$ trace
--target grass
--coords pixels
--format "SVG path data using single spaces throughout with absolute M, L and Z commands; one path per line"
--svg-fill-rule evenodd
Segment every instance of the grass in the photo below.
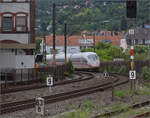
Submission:
M 123 99 L 131 93 L 127 90 L 115 90 L 114 93 L 115 96 L 119 96 L 118 97 Z
M 63 115 L 59 115 L 59 118 L 89 118 L 91 111 L 94 106 L 92 102 L 88 101 L 85 101 L 80 109 L 76 109 L 79 107 L 73 105 L 72 107 L 69 105 L 66 106 L 67 109 L 65 110 L 70 110 L 70 108 L 74 109 L 75 111 L 68 112 L 67 114 Z
M 73 74 L 69 74 L 68 76 L 69 78 L 73 78 L 75 76 Z
M 111 104 L 109 107 L 109 109 L 112 111 L 121 111 L 123 108 L 123 110 L 127 110 L 129 106 L 129 104 L 124 104 L 126 103 L 117 102 L 119 103 Z
M 115 90 L 114 95 L 117 96 L 122 99 L 126 98 L 127 96 L 136 95 L 140 96 L 145 95 L 150 95 L 150 90 L 149 83 L 147 86 L 139 87 L 137 88 L 136 92 L 134 92 L 127 90 Z
M 148 112 L 150 109 L 146 108 L 141 108 L 143 109 L 128 109 L 128 111 L 124 112 L 121 114 L 115 117 L 116 118 L 132 118 L 138 115 Z
M 102 106 L 101 100 L 100 98 L 100 103 L 98 104 L 101 104 L 100 110 L 101 108 L 101 113 L 103 112 L 107 112 L 104 110 L 111 111 L 119 111 L 123 110 L 123 112 L 115 116 L 115 117 L 113 115 L 113 118 L 131 118 L 134 116 L 144 113 L 150 110 L 150 109 L 146 108 L 140 109 L 131 109 L 128 107 L 132 104 L 132 100 L 130 103 L 117 102 L 119 103 L 114 103 L 110 105 L 106 108 L 103 104 Z M 66 107 L 67 112 L 68 111 L 73 110 L 70 112 L 64 114 L 66 115 L 59 115 L 59 118 L 90 118 L 90 116 L 94 107 L 93 103 L 89 101 L 86 101 L 80 105 L 80 108 L 74 105 L 72 105 L 72 106 L 68 104 Z M 146 87 L 146 84 L 144 87 L 140 88 L 139 86 L 136 92 L 136 95 L 135 93 L 128 90 L 115 90 L 115 96 L 117 96 L 123 99 L 127 97 L 128 96 L 132 96 L 132 98 L 144 95 L 150 95 L 149 89 L 150 91 L 149 83 Z
M 137 95 L 141 96 L 144 95 L 150 95 L 150 88 L 146 86 L 142 87 L 139 87 L 137 90 Z

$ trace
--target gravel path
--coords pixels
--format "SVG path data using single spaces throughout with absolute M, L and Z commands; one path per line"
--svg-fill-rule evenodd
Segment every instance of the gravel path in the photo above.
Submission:
M 51 104 L 45 105 L 46 109 L 46 116 L 43 118 L 58 118 L 56 117 L 52 117 L 54 116 L 64 112 L 72 110 L 72 106 L 77 106 L 78 108 L 82 107 L 85 102 L 86 101 L 90 101 L 93 103 L 94 107 L 91 116 L 92 114 L 92 116 L 102 112 L 102 107 L 105 106 L 110 106 L 108 105 L 112 104 L 111 97 L 111 89 L 110 89 L 103 92 L 99 92 L 91 94 L 78 97 L 73 99 L 69 99 L 64 101 Z M 92 86 L 100 83 L 102 78 L 102 74 L 96 74 L 96 78 L 91 80 L 86 81 L 72 84 L 62 86 L 58 86 L 58 89 L 54 87 L 53 90 L 58 90 L 55 92 L 59 92 L 65 90 L 70 91 L 74 89 L 79 89 L 79 85 L 81 87 L 86 87 L 90 85 Z M 0 118 L 41 118 L 40 116 L 36 115 L 35 110 L 35 108 L 31 109 L 29 109 L 12 113 L 7 114 L 0 116 Z M 54 92 L 49 94 L 48 89 L 40 89 L 38 90 L 30 91 L 13 93 L 12 95 L 15 96 L 15 95 L 19 97 L 20 95 L 24 95 L 26 99 L 26 93 L 29 98 L 34 97 L 42 92 L 43 92 L 43 95 L 47 95 L 54 94 Z M 150 96 L 141 96 L 134 99 L 134 102 L 140 102 L 144 100 L 150 99 Z M 128 88 L 128 84 L 117 87 L 115 88 L 117 89 L 126 89 Z M 115 103 L 122 100 L 115 97 L 114 102 Z M 131 99 L 127 98 L 123 101 L 125 102 L 129 102 L 129 100 Z M 20 100 L 25 98 L 21 97 L 21 99 L 19 98 Z M 71 87 L 71 88 L 68 89 L 67 87 Z M 18 99 L 17 97 L 16 100 Z M 73 87 L 71 86 L 75 86 Z
M 100 84 L 103 80 L 104 82 L 104 79 L 102 79 L 102 74 L 98 73 L 100 74 L 96 74 L 96 77 L 92 79 L 85 81 L 78 82 L 70 84 L 61 85 L 52 87 L 52 92 L 49 91 L 49 88 L 44 88 L 31 90 L 12 93 L 4 94 L 2 95 L 2 99 L 1 103 L 6 103 L 15 101 L 19 101 L 28 99 L 40 97 L 45 96 L 56 94 L 64 92 L 68 92 L 74 90 L 81 89 L 79 88 L 84 88 Z

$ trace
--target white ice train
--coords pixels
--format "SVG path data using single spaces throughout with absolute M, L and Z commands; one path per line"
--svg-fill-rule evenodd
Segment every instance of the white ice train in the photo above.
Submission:
M 67 61 L 70 60 L 71 60 L 73 65 L 75 69 L 87 69 L 98 68 L 100 64 L 100 62 L 99 58 L 96 53 L 92 52 L 79 52 L 81 53 L 67 54 Z M 57 54 L 55 58 L 56 58 L 56 64 L 64 64 L 64 59 L 65 55 L 63 54 Z M 53 55 L 47 55 L 46 58 L 48 64 L 51 64 L 52 63 Z

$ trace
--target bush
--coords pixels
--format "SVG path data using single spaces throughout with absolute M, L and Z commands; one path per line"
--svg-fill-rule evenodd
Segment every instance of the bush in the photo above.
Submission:
M 92 102 L 88 101 L 86 101 L 83 106 L 83 110 L 90 111 L 91 111 L 93 107 L 94 107 Z
M 150 80 L 150 69 L 149 68 L 145 66 L 145 67 L 142 68 L 142 72 L 141 77 L 146 80 Z
M 121 66 L 118 72 L 122 74 L 128 73 L 127 72 L 127 67 L 125 66 Z
M 70 59 L 67 63 L 67 66 L 69 66 L 69 73 L 74 73 L 74 68 L 71 60 Z
M 46 83 L 46 81 L 47 75 L 42 75 L 41 80 L 42 83 Z

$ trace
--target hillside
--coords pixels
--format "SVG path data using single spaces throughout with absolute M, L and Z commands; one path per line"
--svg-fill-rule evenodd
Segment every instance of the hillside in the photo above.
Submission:
M 41 25 L 44 21 L 48 26 L 49 24 L 49 29 L 47 32 L 48 34 L 52 33 L 52 3 L 55 2 L 57 6 L 56 9 L 56 33 L 59 34 L 63 34 L 63 25 L 65 21 L 68 25 L 68 33 L 71 34 L 80 34 L 82 30 L 87 30 L 91 32 L 93 31 L 108 30 L 125 30 L 129 28 L 133 23 L 134 27 L 135 27 L 140 25 L 149 23 L 148 8 L 148 6 L 149 0 L 137 0 L 137 17 L 136 21 L 131 22 L 126 17 L 126 6 L 125 2 L 98 2 L 101 0 L 36 0 L 36 26 L 37 26 Z M 43 33 L 42 29 L 37 31 L 37 35 L 42 35 Z

